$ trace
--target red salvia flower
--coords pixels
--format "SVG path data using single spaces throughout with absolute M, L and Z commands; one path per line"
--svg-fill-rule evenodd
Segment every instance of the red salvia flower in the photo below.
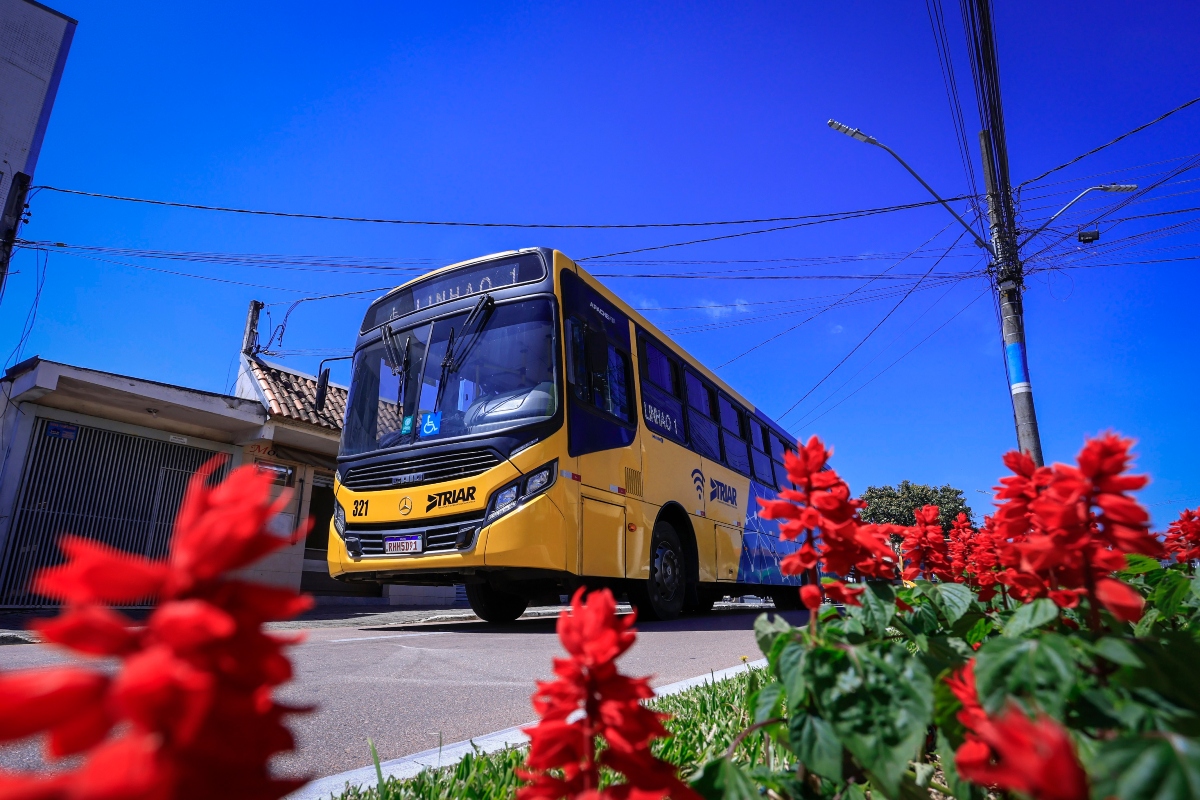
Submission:
M 866 503 L 852 497 L 848 485 L 827 463 L 833 451 L 827 450 L 819 438 L 814 436 L 805 444 L 798 444 L 798 451 L 785 453 L 785 463 L 790 481 L 797 489 L 783 489 L 778 500 L 758 499 L 762 518 L 780 520 L 780 539 L 801 542 L 800 548 L 780 561 L 783 574 L 807 574 L 808 582 L 801 590 L 801 600 L 807 609 L 816 610 L 824 597 L 819 585 L 821 571 L 843 576 L 856 572 L 866 576 L 887 579 L 895 576 L 895 555 L 888 536 L 897 529 L 893 526 L 864 524 L 857 516 Z M 857 590 L 838 595 L 854 606 Z
M 934 505 L 927 505 L 914 510 L 915 525 L 904 529 L 902 548 L 909 565 L 903 570 L 903 577 L 907 580 L 913 580 L 922 575 L 928 578 L 936 577 L 940 580 L 946 581 L 952 579 L 951 567 L 945 534 L 938 520 L 940 509 Z
M 231 580 L 227 575 L 290 542 L 267 531 L 266 524 L 289 499 L 270 500 L 271 477 L 252 467 L 241 467 L 215 488 L 207 482 L 222 460 L 209 461 L 193 478 L 177 518 L 169 556 L 162 561 L 135 556 L 80 537 L 64 536 L 60 545 L 68 560 L 36 575 L 35 591 L 68 602 L 60 617 L 35 624 L 45 639 L 83 654 L 121 658 L 121 668 L 112 678 L 76 666 L 0 675 L 0 742 L 48 732 L 47 757 L 83 754 L 81 767 L 49 777 L 0 773 L 0 799 L 177 800 L 218 796 L 254 800 L 276 800 L 304 782 L 272 778 L 266 765 L 273 755 L 294 747 L 283 717 L 294 711 L 274 703 L 270 691 L 291 677 L 291 666 L 282 650 L 291 640 L 263 633 L 262 622 L 292 617 L 312 602 L 294 591 Z M 160 603 L 141 628 L 105 605 L 142 602 L 155 597 Z
M 947 680 L 948 687 L 963 706 L 956 716 L 967 732 L 966 739 L 956 752 L 955 765 L 960 775 L 971 782 L 991 788 L 1019 792 L 1037 800 L 1086 800 L 1088 793 L 1087 777 L 1075 754 L 1069 735 L 1057 722 L 1043 714 L 1035 721 L 1029 719 L 1012 701 L 998 717 L 990 717 L 979 704 L 972 659 L 966 666 Z
M 1200 515 L 1194 510 L 1184 510 L 1178 519 L 1174 521 L 1169 525 L 1164 544 L 1166 550 L 1175 557 L 1177 561 L 1186 562 L 1200 559 Z
M 615 599 L 607 588 L 590 594 L 584 601 L 582 587 L 573 596 L 570 611 L 562 611 L 557 626 L 559 638 L 571 658 L 554 660 L 555 681 L 539 682 L 532 702 L 541 722 L 524 730 L 530 738 L 530 750 L 525 762 L 530 771 L 518 773 L 529 782 L 517 792 L 518 800 L 556 800 L 560 798 L 607 800 L 660 800 L 664 798 L 699 798 L 677 775 L 675 767 L 654 757 L 650 750 L 651 740 L 669 735 L 661 723 L 665 716 L 644 706 L 641 702 L 655 695 L 646 678 L 633 678 L 620 674 L 614 661 L 635 642 L 634 615 L 617 616 Z M 624 774 L 627 782 L 600 790 L 600 766 Z M 607 746 L 597 758 L 596 737 L 600 737 Z M 561 778 L 549 770 L 561 770 Z
M 1125 553 L 1137 553 L 1160 558 L 1165 553 L 1162 545 L 1148 530 L 1149 513 L 1127 493 L 1144 487 L 1149 480 L 1144 476 L 1130 475 L 1132 441 L 1110 433 L 1087 441 L 1077 457 L 1077 466 L 1061 464 L 1036 469 L 1027 454 L 1008 453 L 1004 461 L 1015 474 L 1002 480 L 996 496 L 1001 501 L 994 520 L 1002 572 L 999 579 L 1019 601 L 1048 596 L 1061 607 L 1074 607 L 1082 596 L 1087 598 L 1093 613 L 1102 605 L 1124 622 L 1138 619 L 1142 610 L 1127 591 L 1114 587 L 1110 575 L 1126 566 Z

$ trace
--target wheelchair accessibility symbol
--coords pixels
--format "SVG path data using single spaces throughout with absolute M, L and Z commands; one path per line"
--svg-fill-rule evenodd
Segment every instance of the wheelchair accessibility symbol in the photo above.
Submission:
M 437 435 L 440 431 L 441 419 L 442 415 L 441 412 L 434 412 L 423 415 L 420 431 L 422 437 Z

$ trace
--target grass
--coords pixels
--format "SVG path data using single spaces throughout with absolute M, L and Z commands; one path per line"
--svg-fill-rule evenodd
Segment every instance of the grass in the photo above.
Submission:
M 653 746 L 655 754 L 678 767 L 684 778 L 711 757 L 724 754 L 735 737 L 751 723 L 750 716 L 745 708 L 748 694 L 762 681 L 763 670 L 755 670 L 753 676 L 747 672 L 717 683 L 709 683 L 651 701 L 650 707 L 672 715 L 665 725 L 673 734 L 671 738 L 657 741 Z M 487 753 L 470 753 L 455 766 L 426 770 L 409 779 L 381 778 L 377 786 L 349 787 L 333 800 L 498 800 L 512 798 L 521 782 L 514 772 L 524 763 L 526 749 L 522 747 Z M 743 740 L 735 754 L 735 760 L 759 764 L 763 759 L 764 735 L 755 733 Z M 766 758 L 780 760 L 786 758 L 783 750 L 774 744 Z M 377 766 L 378 760 L 372 744 L 370 751 Z

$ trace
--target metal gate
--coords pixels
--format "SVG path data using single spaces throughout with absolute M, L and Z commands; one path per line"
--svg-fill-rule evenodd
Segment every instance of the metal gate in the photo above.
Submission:
M 191 474 L 216 454 L 210 450 L 98 428 L 37 418 L 0 570 L 0 606 L 17 607 L 56 605 L 56 601 L 30 593 L 29 582 L 39 569 L 61 563 L 63 558 L 56 544 L 61 533 L 72 533 L 129 552 L 156 558 L 165 554 L 176 515 Z M 217 476 L 222 478 L 228 470 L 228 463 Z

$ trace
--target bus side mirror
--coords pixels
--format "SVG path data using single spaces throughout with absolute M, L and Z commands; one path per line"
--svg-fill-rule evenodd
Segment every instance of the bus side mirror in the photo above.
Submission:
M 330 375 L 329 367 L 321 370 L 318 378 L 314 405 L 315 409 L 318 413 L 322 412 L 327 398 Z

